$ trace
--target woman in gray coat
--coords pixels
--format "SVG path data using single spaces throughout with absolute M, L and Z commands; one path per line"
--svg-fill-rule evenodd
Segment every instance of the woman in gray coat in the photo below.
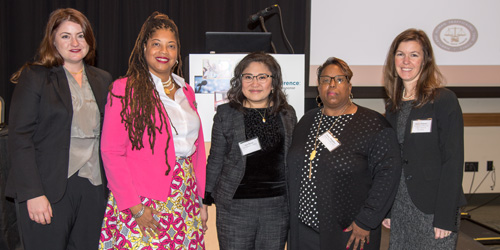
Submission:
M 204 204 L 205 212 L 208 205 L 215 203 L 217 207 L 216 222 L 220 249 L 284 249 L 288 228 L 289 215 L 287 201 L 286 172 L 286 157 L 296 119 L 295 111 L 287 102 L 282 89 L 282 79 L 280 66 L 272 56 L 262 53 L 251 53 L 241 60 L 236 67 L 231 83 L 231 88 L 228 92 L 229 103 L 219 106 L 215 115 L 212 133 L 212 143 L 207 165 L 207 180 Z M 206 229 L 206 218 L 203 225 Z

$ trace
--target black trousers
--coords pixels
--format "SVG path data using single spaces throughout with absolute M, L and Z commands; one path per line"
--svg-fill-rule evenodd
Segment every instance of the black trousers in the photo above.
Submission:
M 297 230 L 300 237 L 297 241 L 297 246 L 295 247 L 292 246 L 291 249 L 306 250 L 322 250 L 320 240 L 320 233 L 316 231 L 310 227 L 299 221 Z M 346 249 L 347 242 L 351 236 L 352 232 L 343 232 L 343 228 L 339 226 L 334 235 L 328 235 L 329 241 L 331 244 L 325 249 L 332 250 L 342 250 Z M 365 244 L 363 249 L 368 250 L 379 250 L 380 248 L 381 226 L 375 229 L 370 232 L 370 244 Z M 358 245 L 358 249 L 353 249 L 355 243 L 352 243 L 349 249 L 357 250 L 361 248 Z
M 59 250 L 74 250 L 78 249 L 85 250 L 97 249 L 99 241 L 101 228 L 106 204 L 106 201 L 102 186 L 95 186 L 90 183 L 88 179 L 80 177 L 75 174 L 68 179 L 66 191 L 63 197 L 60 201 L 51 204 L 53 215 L 51 220 L 51 224 L 44 225 L 36 223 L 30 219 L 27 209 L 27 202 L 22 202 L 18 203 L 18 221 L 20 226 L 21 236 L 25 250 L 38 250 L 42 249 Z

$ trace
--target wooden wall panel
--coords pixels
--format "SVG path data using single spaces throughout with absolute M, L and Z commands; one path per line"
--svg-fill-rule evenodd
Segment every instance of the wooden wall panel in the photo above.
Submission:
M 464 122 L 464 126 L 500 126 L 500 113 L 465 113 L 463 114 Z

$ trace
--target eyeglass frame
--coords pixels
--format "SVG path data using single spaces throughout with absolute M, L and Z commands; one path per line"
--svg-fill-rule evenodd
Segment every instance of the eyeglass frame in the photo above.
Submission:
M 255 79 L 260 83 L 264 83 L 268 78 L 272 78 L 275 76 L 264 73 L 263 73 L 256 75 L 255 75 L 248 73 L 243 73 L 245 74 L 241 74 L 240 77 L 241 81 L 247 83 L 252 83 L 254 80 Z M 249 80 L 243 79 L 243 76 L 252 76 L 252 78 L 249 82 Z M 258 76 L 266 76 L 265 80 L 259 80 Z
M 335 84 L 335 86 L 344 84 L 342 83 L 338 83 L 335 81 L 334 80 L 336 77 L 343 76 L 346 78 L 348 84 L 350 81 L 349 76 L 347 75 L 337 75 L 333 77 L 325 75 L 320 75 L 322 76 L 318 76 L 318 85 L 320 86 L 324 86 L 326 85 L 331 86 L 332 80 Z M 327 84 L 325 84 L 321 83 L 321 79 L 322 77 L 326 77 L 330 78 L 330 82 Z

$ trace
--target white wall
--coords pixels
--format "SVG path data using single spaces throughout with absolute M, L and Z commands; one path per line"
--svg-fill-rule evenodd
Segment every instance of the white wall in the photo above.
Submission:
M 463 184 L 464 192 L 468 193 L 471 188 L 472 179 L 474 178 L 472 189 L 472 192 L 477 189 L 476 193 L 500 193 L 500 182 L 492 190 L 491 187 L 493 185 L 492 176 L 495 172 L 496 179 L 500 181 L 500 153 L 500 127 L 465 127 L 465 161 L 479 162 L 479 171 L 474 174 L 473 172 L 465 172 L 464 175 Z M 460 99 L 461 106 L 464 113 L 500 113 L 500 98 L 488 99 Z M 493 161 L 496 171 L 489 174 L 478 189 L 478 186 L 488 172 L 486 170 L 486 161 Z
M 418 1 L 384 0 L 374 1 L 368 0 L 348 1 L 312 0 L 311 7 L 311 50 L 310 65 L 320 65 L 329 56 L 335 56 L 343 59 L 351 65 L 383 65 L 386 54 L 394 37 L 408 28 L 416 28 L 424 30 L 432 41 L 438 65 L 500 65 L 500 30 L 498 26 L 500 19 L 498 12 L 500 8 L 500 0 L 480 0 L 476 1 L 462 0 L 422 0 Z M 468 21 L 477 29 L 478 38 L 474 46 L 464 51 L 458 52 L 452 52 L 440 49 L 432 40 L 433 31 L 440 23 L 450 19 L 460 19 Z

